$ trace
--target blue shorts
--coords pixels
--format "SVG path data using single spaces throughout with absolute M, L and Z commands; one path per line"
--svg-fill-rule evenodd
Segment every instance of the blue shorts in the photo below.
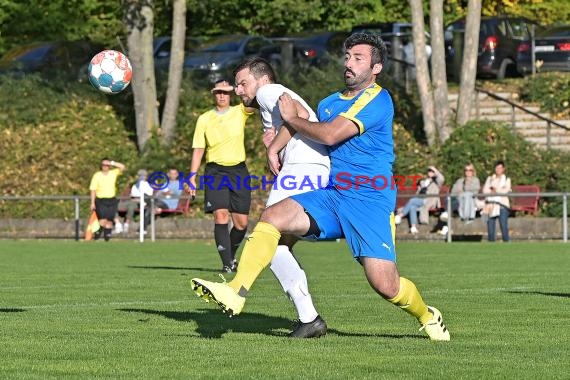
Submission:
M 291 197 L 303 207 L 315 220 L 320 230 L 319 236 L 313 236 L 319 240 L 325 240 L 345 238 L 355 258 L 364 257 L 370 257 L 393 261 L 396 262 L 395 237 L 395 224 L 392 206 L 378 200 L 362 200 L 344 196 L 341 191 L 334 188 L 325 188 L 297 195 Z

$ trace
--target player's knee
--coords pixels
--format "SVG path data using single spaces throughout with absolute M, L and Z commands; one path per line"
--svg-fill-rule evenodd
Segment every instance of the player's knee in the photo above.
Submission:
M 214 222 L 217 224 L 227 224 L 229 221 L 229 211 L 226 209 L 219 209 L 214 211 Z
M 279 221 L 283 217 L 285 213 L 285 209 L 281 205 L 281 203 L 277 203 L 265 209 L 260 217 L 260 221 L 274 225 L 276 225 Z
M 243 230 L 247 228 L 248 224 L 248 216 L 246 215 L 241 215 L 238 217 L 233 218 L 233 223 L 235 228 L 239 230 Z

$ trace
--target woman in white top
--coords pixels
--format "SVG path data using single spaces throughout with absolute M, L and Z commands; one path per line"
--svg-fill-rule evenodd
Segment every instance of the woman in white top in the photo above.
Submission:
M 499 219 L 499 221 L 503 242 L 509 242 L 508 219 L 510 211 L 510 204 L 508 196 L 502 195 L 486 196 L 483 214 L 487 217 L 488 237 L 488 241 L 495 241 L 496 237 L 496 220 Z M 511 192 L 511 180 L 505 173 L 505 165 L 504 161 L 500 160 L 495 163 L 495 173 L 491 176 L 487 177 L 483 190 L 483 194 L 505 194 Z

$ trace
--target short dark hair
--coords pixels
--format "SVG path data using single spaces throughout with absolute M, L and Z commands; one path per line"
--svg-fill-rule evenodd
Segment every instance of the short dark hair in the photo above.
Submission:
M 263 76 L 263 75 L 267 75 L 271 83 L 276 83 L 276 76 L 274 71 L 271 65 L 268 61 L 261 57 L 250 57 L 243 60 L 233 71 L 234 79 L 238 72 L 244 69 L 249 69 L 253 76 L 257 79 Z
M 502 160 L 497 160 L 494 165 L 494 167 L 496 167 L 500 165 L 504 167 L 505 167 L 505 162 Z
M 379 35 L 372 33 L 354 33 L 347 38 L 344 43 L 344 47 L 345 51 L 351 48 L 356 45 L 365 44 L 371 46 L 371 64 L 384 64 L 387 53 L 387 49 L 385 44 Z

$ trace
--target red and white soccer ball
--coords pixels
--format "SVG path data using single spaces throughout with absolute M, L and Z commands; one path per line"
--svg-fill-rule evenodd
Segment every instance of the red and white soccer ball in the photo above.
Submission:
M 116 94 L 124 90 L 129 84 L 132 77 L 132 69 L 131 64 L 127 56 L 120 52 L 113 50 L 105 50 L 94 56 L 90 62 L 88 69 L 89 79 L 92 85 L 99 90 L 108 94 Z

